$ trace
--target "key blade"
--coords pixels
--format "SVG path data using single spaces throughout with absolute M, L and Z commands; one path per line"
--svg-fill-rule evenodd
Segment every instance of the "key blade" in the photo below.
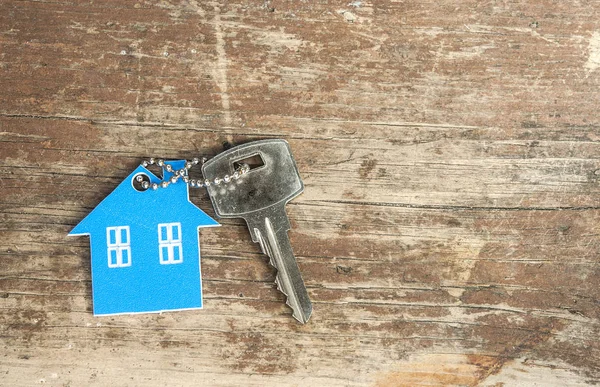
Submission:
M 304 324 L 308 321 L 312 313 L 312 304 L 308 295 L 295 258 L 293 252 L 289 239 L 285 225 L 274 226 L 273 222 L 269 217 L 265 217 L 263 222 L 254 224 L 248 223 L 249 227 L 264 253 L 270 257 L 271 265 L 277 269 L 276 283 L 278 288 L 287 298 L 286 303 L 293 311 L 293 317 L 301 323 Z M 275 221 L 276 224 L 280 223 Z

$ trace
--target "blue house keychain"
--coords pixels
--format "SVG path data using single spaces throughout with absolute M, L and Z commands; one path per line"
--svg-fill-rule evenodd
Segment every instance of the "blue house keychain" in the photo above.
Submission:
M 188 184 L 193 186 L 197 182 L 188 180 L 187 171 L 192 163 L 183 160 L 162 162 L 156 163 L 163 167 L 163 179 L 159 178 L 147 169 L 148 161 L 137 168 L 107 197 L 71 231 L 69 235 L 89 235 L 91 248 L 93 311 L 95 315 L 104 315 L 202 308 L 202 298 L 200 264 L 199 228 L 219 226 L 217 222 L 189 201 Z M 145 189 L 135 189 L 141 184 Z
M 287 296 L 286 301 L 298 322 L 306 323 L 312 314 L 312 305 L 293 252 L 288 235 L 290 224 L 284 206 L 302 192 L 304 187 L 288 143 L 281 139 L 268 139 L 238 145 L 216 156 L 201 167 L 205 180 L 196 180 L 188 178 L 188 170 L 199 163 L 199 159 L 174 161 L 154 160 L 144 161 L 105 199 L 71 231 L 70 235 L 89 235 L 91 245 L 93 310 L 96 315 L 154 312 L 202 308 L 202 295 L 200 269 L 199 227 L 218 226 L 218 223 L 190 202 L 188 188 L 206 188 L 218 217 L 240 217 L 246 220 L 252 238 L 270 258 L 270 262 L 277 270 L 276 282 L 278 289 Z M 147 167 L 154 163 L 163 169 L 162 178 L 156 177 Z M 252 168 L 246 162 L 257 158 L 261 160 Z M 239 179 L 243 174 L 251 173 L 252 178 Z

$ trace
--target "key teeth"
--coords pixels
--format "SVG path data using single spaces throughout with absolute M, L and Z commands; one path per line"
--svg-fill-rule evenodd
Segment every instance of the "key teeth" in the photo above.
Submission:
M 277 284 L 277 289 L 287 297 L 287 295 L 283 289 L 279 280 L 279 275 L 278 275 L 275 280 L 276 286 Z
M 286 297 L 285 300 L 285 304 L 292 309 L 292 317 L 296 319 L 298 321 L 303 324 L 307 323 L 312 313 L 312 307 L 311 305 L 311 309 L 306 317 L 303 316 L 294 309 L 290 302 L 289 296 L 288 295 L 283 289 L 280 282 L 279 278 L 279 274 L 277 274 L 275 281 L 278 290 Z
M 276 286 L 277 284 L 277 289 L 286 297 L 285 300 L 285 304 L 291 308 L 292 308 L 293 311 L 292 305 L 291 305 L 289 300 L 289 296 L 285 291 L 281 285 L 281 283 L 279 279 L 279 274 L 278 274 L 275 280 Z M 293 315 L 296 313 L 295 310 Z
M 278 291 L 279 291 L 286 296 L 286 304 L 289 305 L 289 297 L 287 293 L 285 291 L 281 285 L 280 281 L 279 280 L 279 276 L 277 276 L 275 280 L 275 282 L 277 286 Z

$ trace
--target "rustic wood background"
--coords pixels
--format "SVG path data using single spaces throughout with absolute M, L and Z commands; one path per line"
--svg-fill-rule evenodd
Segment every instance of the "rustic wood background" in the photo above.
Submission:
M 598 384 L 600 379 L 600 224 L 600 4 L 596 1 L 521 0 L 273 1 L 112 0 L 0 1 L 0 255 L 0 385 L 109 386 L 166 385 L 323 386 L 577 386 Z M 291 142 L 307 191 L 287 207 L 293 226 L 290 236 L 315 309 L 311 320 L 303 326 L 294 321 L 274 283 L 274 272 L 240 220 L 223 220 L 224 227 L 201 231 L 205 310 L 98 318 L 91 314 L 90 255 L 87 237 L 69 238 L 65 235 L 145 157 L 188 158 L 214 155 L 230 144 L 279 136 Z M 210 214 L 214 214 L 205 192 L 193 191 L 193 201 Z

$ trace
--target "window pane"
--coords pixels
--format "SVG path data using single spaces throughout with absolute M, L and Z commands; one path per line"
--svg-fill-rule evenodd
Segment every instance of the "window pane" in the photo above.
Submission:
M 169 261 L 169 248 L 165 246 L 162 246 L 161 249 L 161 262 L 165 263 Z
M 129 248 L 126 248 L 121 250 L 121 264 L 125 266 L 128 265 L 129 265 Z
M 116 231 L 113 227 L 112 229 L 109 229 L 109 244 L 114 245 L 117 243 L 116 240 Z
M 117 249 L 109 249 L 109 266 L 116 266 L 117 264 Z
M 167 228 L 167 226 L 161 225 L 159 231 L 160 231 L 159 233 L 160 237 L 160 241 L 168 241 Z
M 180 237 L 179 236 L 180 233 L 179 224 L 176 224 L 172 226 L 172 240 L 175 241 L 179 241 Z
M 126 227 L 122 227 L 120 230 L 120 243 L 123 244 L 129 244 L 128 235 L 128 231 Z
M 174 245 L 173 248 L 173 260 L 177 262 L 179 262 L 182 260 L 181 251 L 181 246 L 179 245 Z

